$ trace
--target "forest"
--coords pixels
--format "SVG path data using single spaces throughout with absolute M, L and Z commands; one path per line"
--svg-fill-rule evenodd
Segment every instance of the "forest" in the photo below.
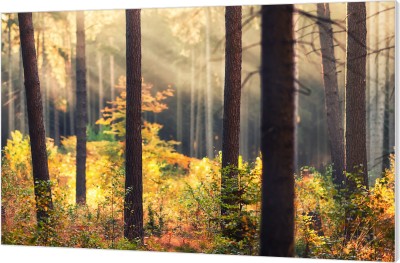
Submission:
M 381 261 L 395 261 L 395 2 L 358 2 L 276 5 L 17 13 L 1 13 L 1 244 L 18 245 L 266 256 Z

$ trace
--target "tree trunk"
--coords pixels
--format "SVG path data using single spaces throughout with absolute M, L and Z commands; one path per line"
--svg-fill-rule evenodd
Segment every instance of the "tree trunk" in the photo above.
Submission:
M 76 153 L 76 204 L 86 204 L 86 134 L 87 118 L 86 95 L 87 97 L 86 88 L 86 66 L 85 27 L 85 22 L 84 11 L 76 12 L 77 31 L 76 62 L 76 79 L 77 83 L 76 90 L 76 126 L 75 128 L 77 140 Z
M 88 117 L 87 119 L 90 126 L 92 125 L 92 106 L 91 108 L 92 102 L 92 96 L 91 88 L 90 67 L 89 68 L 90 63 L 89 58 L 90 60 L 90 56 L 88 56 L 86 60 L 87 64 L 87 86 L 86 84 L 87 90 L 87 111 Z
M 334 52 L 333 32 L 331 23 L 322 21 L 318 22 L 319 30 L 321 48 L 323 80 L 325 89 L 325 103 L 327 118 L 327 123 L 331 153 L 333 164 L 333 170 L 332 174 L 335 185 L 341 187 L 345 181 L 344 170 L 344 133 L 342 119 L 340 109 L 338 85 L 336 64 L 336 60 Z M 330 9 L 328 3 L 317 3 L 317 16 L 327 21 L 330 21 Z
M 294 99 L 295 94 L 294 73 L 293 20 L 292 22 L 293 5 L 270 5 L 262 7 L 262 52 L 261 71 L 262 84 L 261 95 L 262 99 L 261 124 L 262 181 L 262 194 L 260 248 L 260 255 L 267 256 L 294 257 L 294 148 L 295 136 L 294 114 L 295 110 Z
M 99 120 L 102 116 L 102 111 L 104 108 L 104 98 L 103 81 L 103 77 L 102 60 L 102 56 L 100 52 L 100 51 L 97 52 L 98 66 L 98 76 L 99 94 Z
M 143 224 L 143 202 L 142 197 L 143 193 L 142 176 L 142 149 L 141 126 L 141 89 L 142 85 L 141 70 L 141 32 L 140 9 L 126 10 L 126 56 L 127 84 L 126 90 L 127 94 L 126 101 L 126 164 L 125 192 L 124 215 L 124 235 L 128 240 L 132 241 L 136 239 L 143 244 L 144 237 Z
M 179 143 L 177 146 L 177 152 L 182 153 L 183 146 L 182 148 L 183 139 L 182 126 L 183 126 L 182 117 L 182 88 L 181 83 L 182 85 L 181 77 L 182 79 L 181 72 L 178 65 L 176 70 L 177 74 L 177 82 L 175 86 L 176 86 L 177 106 L 177 115 L 176 126 L 177 140 Z
M 211 32 L 210 34 L 211 27 L 210 10 L 207 6 L 205 9 L 206 17 L 206 73 L 206 126 L 205 124 L 206 130 L 206 153 L 207 157 L 211 159 L 214 158 L 213 143 L 213 98 L 211 80 L 211 57 L 210 46 Z
M 238 166 L 239 150 L 240 118 L 241 90 L 242 49 L 242 9 L 240 5 L 233 7 L 226 7 L 225 16 L 226 38 L 225 65 L 224 111 L 223 120 L 222 151 L 221 197 L 221 215 L 225 218 L 222 223 L 222 230 L 224 235 L 229 237 L 238 238 L 230 227 L 227 227 L 231 219 L 228 219 L 232 213 L 237 213 L 239 209 L 238 202 L 238 175 L 237 170 Z
M 48 223 L 50 212 L 53 208 L 51 191 L 47 155 L 45 139 L 45 132 L 43 118 L 43 110 L 40 91 L 40 85 L 38 73 L 38 69 L 34 39 L 34 32 L 32 20 L 32 13 L 19 13 L 18 16 L 23 62 L 27 106 L 30 140 L 31 146 L 32 166 L 36 207 L 38 226 Z
M 12 23 L 10 22 L 9 22 L 8 31 L 8 110 L 8 124 L 9 132 L 11 132 L 15 130 L 15 120 L 14 105 L 13 84 L 13 73 L 12 46 L 12 42 L 11 27 Z M 10 13 L 9 21 L 11 20 L 11 15 Z
M 60 140 L 59 125 L 60 127 L 59 119 L 58 102 L 58 88 L 56 82 L 55 78 L 51 79 L 51 87 L 54 87 L 51 89 L 53 100 L 54 128 L 54 141 L 55 145 L 59 145 Z
M 19 51 L 19 83 L 20 95 L 19 93 L 20 101 L 20 115 L 21 113 L 20 120 L 20 129 L 23 134 L 27 133 L 26 132 L 26 106 L 25 108 L 26 103 L 24 89 L 24 81 L 22 55 L 22 50 L 20 46 Z
M 114 66 L 114 56 L 112 53 L 110 56 L 110 85 L 111 97 L 111 101 L 114 101 L 115 99 L 115 83 Z M 113 39 L 114 38 L 111 38 L 109 39 L 111 48 L 114 48 Z
M 347 3 L 347 26 L 348 30 L 347 39 L 347 57 L 346 80 L 346 162 L 346 172 L 351 173 L 361 178 L 364 185 L 368 187 L 367 161 L 366 150 L 366 95 L 366 16 L 365 3 Z M 349 189 L 354 189 L 355 183 L 351 180 L 347 180 Z
M 197 89 L 197 93 L 196 120 L 195 137 L 195 141 L 194 145 L 195 155 L 197 158 L 201 158 L 201 147 L 202 143 L 201 139 L 203 125 L 202 127 L 202 114 L 203 110 L 202 103 L 203 99 L 202 92 L 201 86 L 202 87 L 204 83 L 202 80 L 202 74 L 199 74 L 198 81 L 200 83 Z M 202 73 L 202 72 L 203 71 L 199 72 Z
M 190 99 L 190 157 L 194 157 L 194 141 L 195 131 L 194 127 L 195 121 L 195 70 L 195 52 L 194 47 L 192 47 L 191 54 L 191 74 Z

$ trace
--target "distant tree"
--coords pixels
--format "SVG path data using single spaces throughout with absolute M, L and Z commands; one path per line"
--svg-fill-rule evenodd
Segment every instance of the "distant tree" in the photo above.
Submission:
M 12 17 L 12 14 L 9 14 L 8 25 L 8 78 L 8 82 L 7 80 L 8 86 L 8 126 L 9 132 L 7 136 L 9 136 L 12 130 L 13 132 L 15 128 L 15 117 L 14 101 L 13 74 L 13 70 L 12 49 L 12 26 L 14 23 L 14 21 Z
M 142 149 L 141 126 L 142 83 L 141 68 L 141 20 L 140 9 L 134 9 L 132 10 L 126 10 L 126 104 L 126 149 L 125 153 L 126 157 L 125 166 L 126 171 L 125 184 L 124 221 L 124 235 L 128 240 L 132 241 L 136 240 L 142 243 L 144 239 L 143 220 L 143 195 L 142 172 Z
M 43 109 L 40 91 L 40 85 L 37 62 L 34 35 L 34 30 L 32 20 L 32 13 L 19 13 L 18 15 L 20 36 L 24 73 L 26 98 L 27 104 L 28 119 L 31 148 L 32 163 L 34 187 L 36 206 L 37 220 L 39 226 L 47 223 L 50 213 L 53 207 L 47 156 L 45 137 L 45 131 L 43 117 Z
M 206 108 L 205 109 L 205 121 L 206 149 L 206 153 L 207 157 L 212 158 L 214 157 L 213 150 L 213 97 L 211 69 L 211 53 L 210 49 L 211 33 L 211 11 L 209 7 L 205 7 L 205 29 L 206 37 L 205 35 L 206 41 L 205 46 L 206 66 L 205 64 L 206 70 L 206 77 L 205 104 Z
M 221 214 L 224 218 L 222 224 L 222 229 L 225 236 L 232 236 L 232 229 L 227 227 L 231 218 L 231 214 L 237 212 L 239 208 L 237 200 L 239 194 L 238 189 L 238 177 L 237 170 L 238 166 L 239 150 L 240 116 L 241 86 L 242 54 L 242 6 L 235 6 L 233 7 L 226 7 L 225 16 L 226 39 L 225 60 L 225 77 L 224 100 L 223 126 L 222 147 L 222 164 L 221 187 L 221 195 L 222 199 L 221 210 Z
M 346 80 L 346 134 L 346 172 L 353 173 L 361 178 L 361 182 L 368 187 L 367 161 L 366 142 L 366 54 L 367 56 L 366 47 L 366 10 L 365 3 L 347 3 L 347 57 Z M 347 180 L 348 188 L 351 189 L 355 187 L 355 182 L 351 180 Z
M 76 121 L 75 130 L 77 139 L 76 154 L 76 204 L 86 204 L 86 145 L 87 109 L 86 105 L 87 101 L 86 80 L 86 63 L 85 56 L 86 58 L 85 37 L 85 20 L 84 11 L 76 12 L 77 33 L 76 60 L 76 79 L 77 83 L 76 90 Z
M 336 62 L 334 51 L 333 32 L 332 25 L 330 21 L 330 12 L 329 3 L 317 3 L 317 14 L 320 19 L 318 22 L 322 57 L 322 66 L 325 95 L 325 99 L 327 119 L 327 123 L 332 161 L 333 161 L 333 178 L 336 185 L 341 186 L 345 182 L 344 169 L 344 130 L 340 107 L 337 75 Z
M 292 16 L 293 10 L 293 5 L 269 5 L 262 7 L 262 37 L 261 74 L 262 83 L 261 94 L 262 100 L 261 123 L 262 184 L 261 230 L 260 235 L 260 255 L 267 256 L 294 257 L 294 168 L 295 102 L 294 61 L 293 20 Z

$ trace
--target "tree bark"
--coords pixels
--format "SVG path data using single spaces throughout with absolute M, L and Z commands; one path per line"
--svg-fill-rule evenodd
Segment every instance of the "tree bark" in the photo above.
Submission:
M 293 5 L 262 6 L 262 49 L 261 74 L 262 84 L 261 95 L 262 99 L 261 124 L 262 181 L 262 196 L 260 246 L 260 255 L 267 256 L 294 257 L 294 153 L 295 131 L 294 118 L 295 106 L 294 95 L 295 91 L 294 76 L 294 58 L 293 23 L 292 19 Z
M 27 133 L 26 132 L 26 106 L 25 108 L 26 103 L 24 89 L 24 80 L 23 69 L 22 54 L 22 50 L 20 46 L 19 51 L 19 81 L 20 95 L 19 93 L 20 101 L 20 115 L 21 113 L 20 120 L 20 129 L 23 134 Z
M 347 26 L 348 30 L 347 39 L 347 57 L 346 80 L 346 134 L 346 172 L 351 173 L 361 178 L 364 185 L 368 187 L 367 161 L 366 144 L 366 53 L 366 14 L 365 3 L 347 3 Z M 352 180 L 346 180 L 350 190 L 356 186 Z
M 77 83 L 76 90 L 76 126 L 75 128 L 77 140 L 76 153 L 76 204 L 86 204 L 86 140 L 87 112 L 86 99 L 87 101 L 86 80 L 86 58 L 85 35 L 85 22 L 84 11 L 76 12 L 76 17 L 77 29 L 76 34 L 77 38 L 76 55 L 76 79 Z
M 8 25 L 8 110 L 8 119 L 9 137 L 11 132 L 15 130 L 15 115 L 14 110 L 13 79 L 13 72 L 12 45 L 12 37 L 11 30 L 12 32 L 11 25 L 12 27 L 11 17 L 11 13 L 10 15 Z
M 330 12 L 329 3 L 317 3 L 317 16 L 325 20 L 323 21 L 318 21 L 322 59 L 322 69 L 325 94 L 325 103 L 327 118 L 327 124 L 331 154 L 333 163 L 333 169 L 332 174 L 335 185 L 342 187 L 345 181 L 344 170 L 344 131 L 340 109 L 336 62 L 334 51 L 333 32 L 331 23 L 325 21 L 330 21 Z
M 241 93 L 242 48 L 242 6 L 236 6 L 234 7 L 226 7 L 225 16 L 226 38 L 225 61 L 225 76 L 224 99 L 223 131 L 222 140 L 222 163 L 221 186 L 221 215 L 226 218 L 222 223 L 223 234 L 227 236 L 232 236 L 232 230 L 226 227 L 229 222 L 229 215 L 233 213 L 237 213 L 239 209 L 238 202 L 238 173 L 237 173 L 239 153 L 240 117 Z
M 125 165 L 126 169 L 125 188 L 124 219 L 124 235 L 129 241 L 137 240 L 143 244 L 144 235 L 143 226 L 143 204 L 142 165 L 142 149 L 141 126 L 141 89 L 142 85 L 141 70 L 141 24 L 140 9 L 134 9 L 132 10 L 126 10 L 126 62 L 127 78 L 126 132 L 126 161 Z
M 18 15 L 22 54 L 24 71 L 25 87 L 27 106 L 30 139 L 31 147 L 32 165 L 37 219 L 39 226 L 48 222 L 50 212 L 53 208 L 51 191 L 47 155 L 45 137 L 45 131 L 43 119 L 43 109 L 40 90 L 40 83 L 38 73 L 38 69 L 34 39 L 34 30 L 32 20 L 32 13 L 19 13 Z

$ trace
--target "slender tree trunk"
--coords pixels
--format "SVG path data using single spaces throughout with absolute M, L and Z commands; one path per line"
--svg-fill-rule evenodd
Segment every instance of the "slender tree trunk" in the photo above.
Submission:
M 242 49 L 242 6 L 236 6 L 234 7 L 226 7 L 225 16 L 226 38 L 225 65 L 225 80 L 224 103 L 223 128 L 222 145 L 222 164 L 221 187 L 221 215 L 225 218 L 222 223 L 222 230 L 224 235 L 230 237 L 239 238 L 231 227 L 228 227 L 230 214 L 239 212 L 238 197 L 238 186 L 239 187 L 237 170 L 238 166 L 239 150 L 240 120 L 241 90 Z
M 202 103 L 203 99 L 201 87 L 203 86 L 202 75 L 203 74 L 199 74 L 198 81 L 200 84 L 197 89 L 197 95 L 196 118 L 195 139 L 195 146 L 194 144 L 195 156 L 198 158 L 202 157 L 201 154 L 201 147 L 202 143 L 201 139 L 202 129 L 203 128 L 202 123 L 202 114 L 203 110 Z
M 49 87 L 45 84 L 47 84 L 45 80 L 44 82 L 44 86 L 42 82 L 42 95 L 43 99 L 44 119 L 44 123 L 46 128 L 46 132 L 47 137 L 50 137 L 50 129 L 47 129 L 49 127 L 48 123 L 51 121 L 47 118 L 47 111 L 48 111 L 47 106 L 47 102 L 48 98 L 47 95 L 47 90 Z M 48 79 L 47 72 L 47 59 L 45 51 L 45 34 L 43 29 L 42 34 L 42 61 L 41 72 L 42 78 L 44 81 L 47 77 Z M 43 27 L 43 22 L 42 25 Z
M 180 144 L 177 147 L 177 151 L 182 154 L 182 146 L 183 140 L 182 125 L 183 127 L 182 118 L 182 102 L 181 77 L 182 79 L 181 74 L 180 68 L 176 70 L 177 74 L 176 94 L 177 98 L 177 119 L 176 124 L 177 140 Z
M 103 77 L 102 60 L 102 56 L 99 50 L 97 54 L 98 64 L 98 74 L 99 92 L 99 118 L 103 117 L 102 116 L 102 111 L 104 108 L 104 98 L 103 81 Z
M 114 56 L 112 53 L 110 56 L 110 85 L 111 97 L 111 101 L 114 101 L 115 99 L 115 83 L 114 66 Z M 110 38 L 109 40 L 111 48 L 114 48 L 113 39 L 114 38 Z
M 321 47 L 323 80 L 325 89 L 325 103 L 327 118 L 327 123 L 331 153 L 333 164 L 333 178 L 334 182 L 337 186 L 342 187 L 342 185 L 345 181 L 344 170 L 344 131 L 340 109 L 338 85 L 337 77 L 336 60 L 334 52 L 333 32 L 331 23 L 321 21 L 318 23 L 319 29 L 320 41 Z M 330 18 L 330 12 L 329 3 L 317 3 L 317 11 L 318 17 L 322 18 L 329 22 Z
M 20 129 L 23 134 L 27 133 L 26 132 L 26 106 L 25 108 L 26 103 L 24 89 L 24 80 L 23 69 L 22 54 L 22 50 L 20 46 L 19 51 L 19 81 L 20 95 L 19 93 L 20 101 L 20 115 L 21 113 L 20 120 Z
M 90 67 L 89 68 L 90 62 L 90 57 L 89 55 L 86 59 L 87 65 L 87 85 L 87 105 L 88 123 L 90 125 L 92 125 L 92 106 L 91 108 L 92 102 L 92 95 L 91 88 Z
M 60 135 L 59 131 L 60 131 L 59 127 L 60 125 L 59 120 L 59 116 L 58 105 L 57 105 L 59 100 L 58 95 L 58 90 L 57 86 L 56 81 L 55 79 L 51 79 L 52 86 L 53 88 L 51 89 L 53 100 L 54 128 L 54 141 L 55 145 L 59 145 L 60 141 Z
M 87 118 L 86 95 L 87 97 L 86 88 L 86 58 L 85 35 L 85 19 L 84 12 L 82 11 L 76 13 L 77 32 L 76 61 L 76 79 L 77 83 L 76 90 L 76 128 L 75 126 L 77 140 L 76 155 L 76 204 L 86 204 L 86 134 Z
M 379 53 L 376 55 L 371 55 L 369 58 L 369 68 L 370 72 L 369 77 L 369 99 L 368 103 L 369 105 L 368 109 L 370 138 L 369 142 L 368 157 L 368 169 L 371 173 L 375 164 L 375 150 L 374 146 L 376 143 L 376 126 L 377 110 L 377 106 L 376 99 L 377 101 L 378 79 L 378 69 L 379 71 L 378 57 Z M 369 18 L 369 26 L 368 30 L 373 34 L 368 34 L 370 38 L 369 44 L 371 49 L 375 51 L 378 47 L 379 26 L 377 25 L 379 21 L 377 14 Z M 372 2 L 368 5 L 370 9 L 370 15 L 375 14 L 378 10 L 379 2 Z
M 361 178 L 364 185 L 368 187 L 368 181 L 366 153 L 366 87 L 366 14 L 365 3 L 347 3 L 347 26 L 348 30 L 347 39 L 347 57 L 346 80 L 346 171 L 355 174 Z M 347 180 L 349 189 L 353 189 L 355 185 L 353 181 Z
M 269 5 L 262 7 L 262 52 L 261 71 L 262 84 L 261 95 L 262 99 L 261 124 L 262 181 L 262 195 L 260 245 L 260 255 L 267 256 L 294 257 L 294 148 L 295 136 L 294 114 L 295 110 L 294 99 L 295 88 L 294 79 L 294 58 L 293 23 L 292 19 L 293 5 Z
M 212 158 L 214 157 L 213 146 L 213 96 L 211 80 L 211 58 L 210 45 L 211 35 L 210 30 L 211 32 L 211 26 L 210 9 L 205 7 L 206 19 L 206 99 L 206 153 L 207 157 Z
M 45 131 L 43 119 L 43 110 L 40 91 L 40 85 L 38 73 L 38 69 L 34 39 L 34 32 L 32 20 L 32 13 L 19 13 L 18 16 L 24 70 L 25 88 L 26 94 L 31 150 L 33 176 L 38 226 L 47 223 L 51 211 L 53 207 L 48 166 L 45 138 Z
M 240 129 L 240 143 L 239 147 L 243 160 L 248 161 L 248 138 L 249 138 L 248 134 L 249 118 L 249 114 L 248 110 L 249 106 L 248 101 L 250 85 L 250 83 L 249 82 L 246 89 L 242 89 L 241 102 L 240 120 L 242 120 L 240 123 L 241 128 Z
M 195 52 L 194 47 L 192 47 L 191 52 L 191 75 L 190 102 L 190 157 L 194 157 L 194 139 L 195 131 L 194 127 L 195 121 L 195 70 Z
M 75 107 L 74 90 L 74 86 L 71 80 L 70 85 L 70 89 L 67 89 L 68 94 L 69 98 L 69 118 L 70 134 L 73 135 L 75 134 Z M 70 63 L 69 68 L 72 69 L 73 67 L 72 62 L 73 52 L 72 45 L 70 44 L 71 49 L 70 50 L 70 56 L 68 56 L 72 59 L 67 63 Z M 72 70 L 70 70 L 70 74 L 71 74 L 70 78 L 74 80 L 74 76 L 72 74 Z M 71 40 L 69 39 L 69 44 L 70 42 L 71 44 Z M 70 37 L 70 36 L 67 37 L 71 38 Z
M 143 244 L 144 237 L 143 224 L 143 206 L 142 163 L 142 149 L 141 126 L 141 104 L 142 100 L 141 95 L 142 82 L 141 73 L 141 24 L 140 9 L 126 10 L 126 59 L 127 81 L 126 114 L 126 161 L 125 165 L 126 169 L 125 190 L 124 217 L 124 235 L 128 240 L 132 241 L 136 239 Z
M 12 45 L 12 40 L 11 27 L 12 23 L 10 22 L 9 21 L 8 32 L 8 103 L 8 127 L 10 132 L 14 131 L 15 129 L 15 120 L 14 105 L 13 84 L 13 72 Z M 10 21 L 11 19 L 11 13 L 9 19 Z

